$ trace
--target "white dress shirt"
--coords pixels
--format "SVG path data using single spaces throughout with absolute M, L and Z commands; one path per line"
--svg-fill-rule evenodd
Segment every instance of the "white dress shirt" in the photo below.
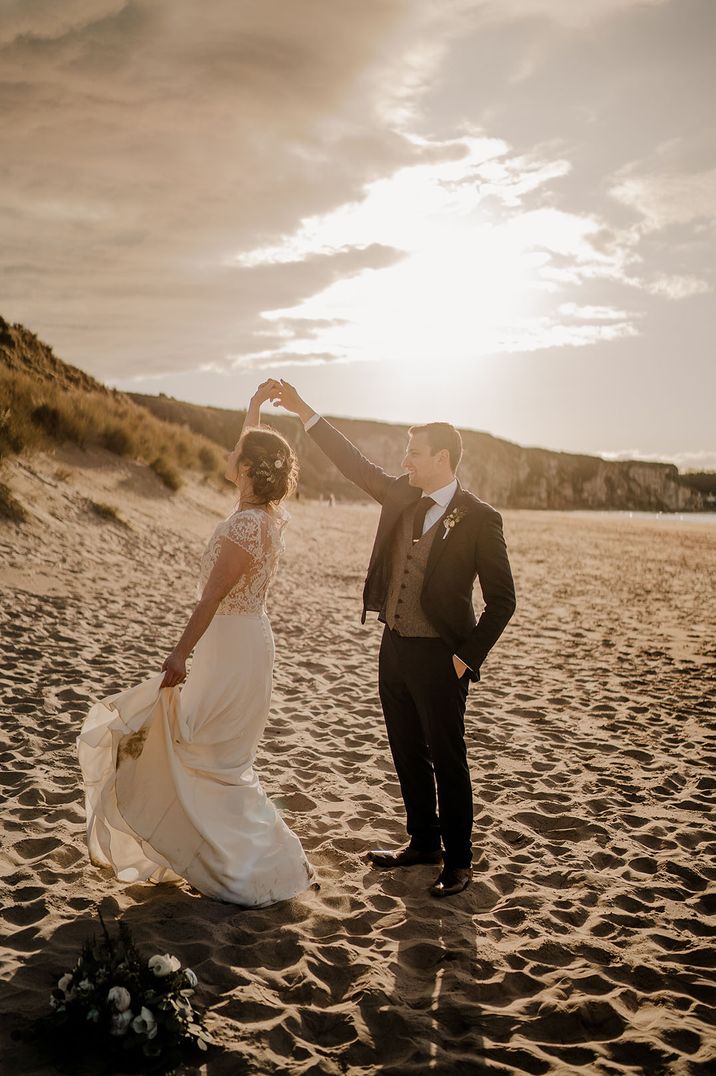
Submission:
M 453 479 L 450 483 L 429 494 L 423 493 L 423 497 L 428 496 L 432 498 L 436 503 L 428 509 L 423 526 L 422 534 L 426 533 L 444 514 L 457 489 L 457 480 Z

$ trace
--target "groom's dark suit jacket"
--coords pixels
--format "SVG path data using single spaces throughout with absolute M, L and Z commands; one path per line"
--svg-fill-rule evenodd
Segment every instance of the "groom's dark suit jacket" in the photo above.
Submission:
M 432 545 L 425 573 L 420 601 L 425 615 L 451 651 L 470 667 L 472 681 L 480 679 L 480 666 L 512 616 L 516 606 L 514 586 L 504 539 L 500 514 L 490 506 L 462 488 L 458 482 L 458 488 L 445 513 L 444 519 L 457 507 L 465 514 L 443 540 L 444 529 L 440 528 Z M 379 612 L 381 620 L 386 600 L 391 560 L 391 539 L 402 513 L 422 496 L 422 491 L 410 485 L 408 476 L 393 477 L 369 460 L 335 428 L 322 418 L 309 429 L 309 434 L 344 475 L 381 504 L 382 509 L 364 588 L 362 623 L 368 610 Z M 473 584 L 477 575 L 486 605 L 477 623 L 472 600 Z

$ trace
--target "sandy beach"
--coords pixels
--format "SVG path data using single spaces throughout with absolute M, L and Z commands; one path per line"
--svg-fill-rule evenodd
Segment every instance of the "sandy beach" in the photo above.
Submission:
M 180 493 L 171 495 L 145 466 L 70 450 L 8 462 L 4 478 L 32 514 L 25 525 L 0 524 L 0 758 L 4 824 L 0 862 L 2 933 L 2 1072 L 42 1074 L 32 1044 L 10 1040 L 46 1008 L 53 979 L 73 964 L 83 940 L 96 927 L 95 905 L 124 915 L 142 952 L 173 952 L 199 976 L 199 1002 L 209 1006 L 208 1026 L 223 1049 L 198 1071 L 219 1074 L 522 1073 L 665 1073 L 690 1076 L 714 1071 L 716 827 L 707 815 L 714 779 L 715 623 L 716 527 L 705 523 L 521 511 L 505 512 L 505 530 L 517 587 L 518 611 L 469 693 L 467 728 L 476 810 L 474 847 L 485 855 L 471 889 L 442 903 L 428 897 L 433 867 L 381 873 L 367 864 L 367 849 L 403 840 L 402 807 L 377 696 L 378 623 L 359 624 L 362 582 L 378 513 L 377 506 L 292 503 L 286 555 L 269 606 L 278 650 L 271 720 L 256 764 L 264 785 L 302 841 L 321 885 L 290 902 L 254 912 L 211 900 L 186 887 L 124 885 L 87 862 L 75 738 L 91 702 L 154 674 L 176 641 L 192 606 L 199 551 L 232 500 L 191 476 Z M 103 520 L 89 502 L 113 505 L 123 522 Z

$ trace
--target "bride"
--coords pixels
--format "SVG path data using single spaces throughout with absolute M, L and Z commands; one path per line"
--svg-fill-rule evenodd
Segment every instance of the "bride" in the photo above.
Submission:
M 97 702 L 89 712 L 77 742 L 86 795 L 87 843 L 92 863 L 111 868 L 121 882 L 186 880 L 203 894 L 245 906 L 262 906 L 294 896 L 310 886 L 313 875 L 298 838 L 290 831 L 263 790 L 252 764 L 268 717 L 275 645 L 264 602 L 277 567 L 287 515 L 280 502 L 296 487 L 297 463 L 289 443 L 275 431 L 260 427 L 260 405 L 272 396 L 272 381 L 263 382 L 251 400 L 239 442 L 227 458 L 226 477 L 237 485 L 240 499 L 230 515 L 217 526 L 204 551 L 199 571 L 198 602 L 178 643 L 162 666 L 163 672 L 134 687 Z M 194 659 L 187 677 L 186 660 L 194 649 Z

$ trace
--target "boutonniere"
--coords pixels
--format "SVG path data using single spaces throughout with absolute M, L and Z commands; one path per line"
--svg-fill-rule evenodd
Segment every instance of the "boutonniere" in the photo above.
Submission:
M 443 540 L 447 538 L 450 531 L 462 521 L 468 514 L 467 509 L 459 507 L 457 507 L 447 516 L 443 520 L 444 531 Z

